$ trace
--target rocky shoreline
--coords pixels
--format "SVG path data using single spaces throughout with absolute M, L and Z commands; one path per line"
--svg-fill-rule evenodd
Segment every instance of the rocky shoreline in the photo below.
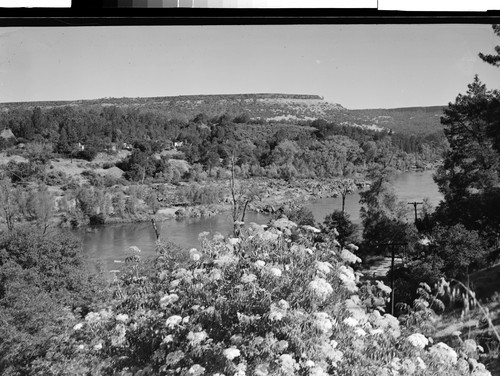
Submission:
M 253 201 L 248 204 L 247 210 L 253 212 L 267 214 L 273 214 L 277 212 L 279 208 L 285 205 L 289 207 L 298 207 L 302 206 L 304 202 L 325 198 L 336 197 L 339 195 L 339 186 L 341 179 L 329 181 L 307 180 L 288 182 L 276 179 L 260 179 L 251 181 L 252 185 L 261 191 L 259 199 Z M 196 217 L 214 216 L 222 212 L 226 212 L 232 210 L 232 200 L 227 196 L 222 203 L 205 205 L 183 206 L 178 206 L 160 209 L 153 217 L 158 221 L 172 219 L 178 219 Z M 359 190 L 369 186 L 370 182 L 364 179 L 354 179 L 354 183 Z M 143 220 L 149 220 L 152 216 L 149 216 Z

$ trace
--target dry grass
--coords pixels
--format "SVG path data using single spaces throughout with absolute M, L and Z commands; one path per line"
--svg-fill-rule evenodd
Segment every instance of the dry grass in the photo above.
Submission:
M 500 264 L 496 264 L 488 268 L 472 273 L 470 277 L 472 289 L 476 292 L 478 299 L 482 300 L 486 300 L 492 297 L 496 292 L 500 294 Z
M 461 341 L 454 333 L 461 332 L 460 339 L 473 339 L 484 348 L 485 352 L 482 361 L 485 364 L 492 375 L 500 375 L 500 345 L 497 334 L 500 330 L 500 265 L 494 265 L 490 267 L 471 274 L 470 279 L 470 285 L 472 286 L 478 300 L 479 304 L 475 302 L 471 309 L 467 310 L 460 307 L 441 316 L 435 324 L 436 331 L 433 338 L 446 342 Z M 487 318 L 489 318 L 494 329 L 488 325 Z
M 74 160 L 66 159 L 57 159 L 51 161 L 50 164 L 53 168 L 54 171 L 60 171 L 79 180 L 81 182 L 83 181 L 83 177 L 81 175 L 82 172 L 89 168 L 88 166 L 90 163 L 84 160 L 78 159 L 72 159 Z
M 120 151 L 114 154 L 110 154 L 101 152 L 97 154 L 92 163 L 97 164 L 111 163 L 115 163 L 121 161 L 131 154 L 131 151 L 125 150 L 120 150 Z
M 19 155 L 13 155 L 7 156 L 7 154 L 5 153 L 0 153 L 0 165 L 3 165 L 8 163 L 11 161 L 13 161 L 17 163 L 22 162 L 27 162 L 27 159 Z

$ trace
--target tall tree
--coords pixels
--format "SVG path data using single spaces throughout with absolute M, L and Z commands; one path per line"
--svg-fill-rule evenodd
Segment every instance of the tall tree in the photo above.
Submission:
M 436 211 L 435 220 L 443 225 L 452 226 L 456 224 L 462 224 L 468 231 L 477 231 L 487 246 L 492 247 L 498 247 L 497 236 L 500 225 L 500 93 L 495 90 L 487 90 L 485 86 L 476 75 L 473 81 L 468 87 L 467 93 L 458 95 L 454 103 L 450 103 L 445 110 L 441 121 L 445 126 L 445 135 L 449 144 L 449 150 L 445 153 L 443 165 L 438 169 L 435 179 L 440 190 L 444 195 L 444 200 Z M 496 55 L 479 54 L 480 58 L 491 65 L 500 66 L 500 46 L 495 47 Z M 500 37 L 500 29 L 499 25 L 493 25 L 494 32 Z
M 484 54 L 480 52 L 479 55 L 480 58 L 487 63 L 497 67 L 500 67 L 500 46 L 497 45 L 494 49 L 495 49 L 496 54 L 490 55 L 492 54 Z M 493 30 L 496 35 L 500 37 L 500 25 L 496 24 L 492 26 Z
M 338 190 L 342 198 L 342 207 L 341 212 L 344 213 L 345 211 L 345 201 L 347 194 L 349 194 L 353 193 L 356 187 L 355 182 L 351 179 L 343 179 L 343 180 L 339 182 Z
M 466 94 L 457 96 L 455 103 L 450 103 L 444 111 L 441 121 L 446 127 L 444 131 L 450 147 L 444 157 L 444 162 L 438 171 L 435 179 L 447 202 L 459 201 L 466 199 L 471 195 L 483 193 L 490 188 L 499 186 L 499 172 L 500 164 L 499 155 L 493 148 L 493 142 L 488 132 L 490 113 L 495 93 L 487 90 L 485 86 L 476 75 L 473 82 L 468 85 L 468 90 Z

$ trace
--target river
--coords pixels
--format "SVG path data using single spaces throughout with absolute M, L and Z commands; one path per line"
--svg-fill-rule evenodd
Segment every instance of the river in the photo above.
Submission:
M 128 255 L 127 250 L 132 246 L 137 246 L 145 256 L 154 254 L 155 234 L 150 222 L 144 223 L 130 223 L 99 226 L 94 228 L 93 232 L 77 231 L 76 234 L 82 238 L 84 252 L 93 260 L 99 260 L 106 270 L 118 269 L 119 263 Z M 212 217 L 192 218 L 180 220 L 173 219 L 158 223 L 162 238 L 188 248 L 199 247 L 198 234 L 205 231 L 212 233 L 219 232 L 223 234 L 229 234 L 232 230 L 232 221 L 230 212 L 225 212 Z M 393 184 L 400 200 L 408 202 L 419 201 L 427 197 L 435 207 L 442 198 L 432 178 L 433 171 L 399 173 L 394 179 Z M 341 197 L 323 199 L 307 202 L 306 206 L 311 209 L 317 222 L 322 222 L 325 216 L 334 211 L 341 209 Z M 346 197 L 345 208 L 354 223 L 360 223 L 359 212 L 360 208 L 358 191 Z M 268 222 L 270 216 L 254 213 L 247 213 L 246 222 L 263 224 Z M 413 207 L 409 207 L 409 218 L 413 218 Z

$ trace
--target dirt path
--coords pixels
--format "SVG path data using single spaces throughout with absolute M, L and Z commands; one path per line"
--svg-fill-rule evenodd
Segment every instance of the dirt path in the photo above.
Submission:
M 385 257 L 380 259 L 376 260 L 367 268 L 360 271 L 367 277 L 381 278 L 385 277 L 391 266 L 391 257 Z M 396 256 L 395 261 L 395 266 L 402 264 L 402 259 Z

